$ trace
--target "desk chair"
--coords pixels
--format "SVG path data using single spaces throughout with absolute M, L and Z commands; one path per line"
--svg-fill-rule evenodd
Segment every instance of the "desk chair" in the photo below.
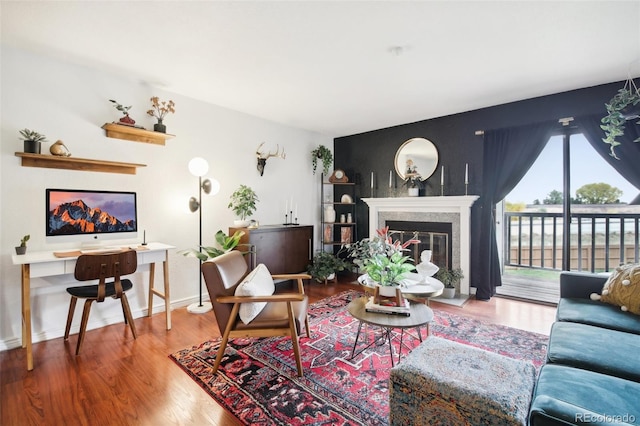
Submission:
M 202 263 L 202 271 L 221 335 L 222 339 L 213 368 L 213 373 L 216 373 L 221 362 L 229 338 L 250 337 L 291 336 L 296 361 L 298 376 L 303 376 L 298 337 L 304 323 L 307 337 L 310 337 L 307 313 L 308 298 L 304 293 L 303 279 L 311 279 L 308 274 L 294 274 L 270 275 L 263 264 L 251 271 L 241 252 L 232 251 Z M 268 284 L 271 288 L 270 294 L 258 291 L 255 296 L 238 295 L 238 287 L 250 281 L 252 275 L 261 269 L 266 273 Z M 246 324 L 242 318 L 241 304 L 266 302 L 263 309 L 251 320 Z M 297 284 L 297 291 L 277 292 L 273 283 L 273 279 L 295 280 Z
M 73 316 L 78 298 L 86 299 L 83 312 L 76 350 L 78 356 L 83 342 L 92 303 L 95 301 L 99 303 L 104 301 L 107 296 L 116 299 L 120 299 L 126 324 L 130 326 L 134 339 L 137 338 L 135 326 L 125 292 L 133 288 L 130 279 L 121 279 L 121 275 L 128 275 L 134 273 L 137 268 L 137 253 L 133 250 L 107 254 L 93 254 L 81 255 L 77 260 L 74 275 L 76 280 L 80 281 L 99 280 L 98 284 L 72 287 L 66 289 L 71 296 L 69 311 L 65 331 L 64 340 L 68 339 Z M 113 278 L 109 283 L 105 280 Z

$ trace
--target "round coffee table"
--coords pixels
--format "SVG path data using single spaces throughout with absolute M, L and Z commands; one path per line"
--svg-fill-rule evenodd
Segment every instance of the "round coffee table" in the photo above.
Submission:
M 359 325 L 357 334 L 350 359 L 352 359 L 374 344 L 383 344 L 388 341 L 392 367 L 394 366 L 393 351 L 391 340 L 391 330 L 396 328 L 401 330 L 400 341 L 398 355 L 398 362 L 400 361 L 404 329 L 411 328 L 417 328 L 420 341 L 422 341 L 422 337 L 418 328 L 433 321 L 434 316 L 433 311 L 426 304 L 418 303 L 410 303 L 410 316 L 372 312 L 367 312 L 365 306 L 368 298 L 364 296 L 351 301 L 348 306 L 348 312 L 355 318 L 359 320 Z M 369 324 L 380 327 L 383 331 L 380 337 L 355 353 L 363 324 Z

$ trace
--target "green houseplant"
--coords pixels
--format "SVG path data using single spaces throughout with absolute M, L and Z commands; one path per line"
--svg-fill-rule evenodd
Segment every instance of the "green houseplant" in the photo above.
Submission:
M 444 268 L 440 268 L 433 277 L 440 281 L 444 284 L 443 297 L 448 298 L 452 298 L 455 296 L 456 286 L 462 278 L 464 278 L 463 272 L 460 268 L 450 269 Z
M 348 269 L 348 263 L 332 253 L 322 251 L 318 251 L 314 256 L 311 264 L 308 265 L 307 272 L 318 282 L 325 282 L 329 279 L 333 279 L 336 273 Z
M 315 149 L 311 152 L 313 172 L 315 175 L 318 163 L 318 160 L 321 160 L 323 165 L 323 171 L 324 175 L 328 175 L 331 166 L 333 162 L 333 156 L 332 152 L 328 148 L 323 145 L 321 145 Z
M 256 211 L 256 203 L 259 201 L 256 193 L 249 187 L 245 185 L 239 185 L 241 186 L 232 193 L 228 206 L 240 220 L 233 223 L 237 226 L 247 226 L 248 224 L 247 217 L 249 217 Z
M 200 246 L 201 250 L 197 249 L 188 249 L 181 252 L 184 256 L 196 257 L 202 261 L 217 257 L 234 249 L 239 243 L 241 238 L 245 233 L 244 231 L 238 230 L 231 236 L 226 235 L 222 230 L 218 230 L 215 235 L 215 239 L 218 245 L 216 246 Z
M 26 128 L 19 131 L 20 135 L 21 135 L 20 139 L 24 141 L 23 145 L 23 149 L 25 153 L 30 153 L 41 154 L 41 143 L 47 141 L 45 136 L 35 131 Z
M 618 136 L 623 136 L 626 122 L 640 117 L 640 92 L 636 86 L 632 79 L 628 79 L 623 88 L 620 89 L 609 102 L 605 104 L 607 115 L 601 119 L 601 127 L 605 134 L 604 142 L 611 145 L 611 150 L 610 155 L 617 159 L 615 152 L 615 147 L 621 144 L 617 140 Z M 640 120 L 634 124 L 640 125 Z M 640 138 L 633 141 L 640 142 Z
M 30 235 L 25 235 L 21 240 L 19 246 L 15 247 L 16 253 L 16 254 L 21 255 L 25 254 L 27 249 L 27 242 L 30 238 Z

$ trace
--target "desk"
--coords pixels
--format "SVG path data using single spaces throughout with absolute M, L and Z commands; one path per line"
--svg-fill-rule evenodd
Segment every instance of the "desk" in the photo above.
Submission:
M 57 275 L 73 274 L 74 272 L 77 255 L 73 255 L 62 257 L 56 257 L 53 251 L 45 251 L 41 252 L 33 252 L 22 255 L 12 255 L 12 261 L 14 265 L 21 265 L 22 346 L 27 352 L 27 370 L 33 370 L 31 310 L 31 278 L 56 276 Z M 155 295 L 165 300 L 166 329 L 171 330 L 170 293 L 168 263 L 168 250 L 175 247 L 161 243 L 149 243 L 144 250 L 137 250 L 138 265 L 149 264 L 149 275 L 148 316 L 152 317 L 153 297 Z M 155 273 L 155 263 L 163 263 L 164 292 L 154 289 Z

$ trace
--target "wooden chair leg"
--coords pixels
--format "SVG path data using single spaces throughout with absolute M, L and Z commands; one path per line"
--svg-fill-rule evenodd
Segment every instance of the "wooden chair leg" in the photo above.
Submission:
M 80 349 L 84 339 L 85 334 L 89 316 L 92 304 L 94 300 L 92 299 L 87 299 L 84 304 L 83 312 L 78 340 L 76 350 L 76 355 L 79 355 Z
M 137 333 L 128 302 L 128 300 L 125 293 L 123 293 L 121 297 L 121 303 L 125 318 L 125 324 L 127 324 L 128 323 L 131 329 L 134 339 L 137 339 Z
M 298 338 L 294 316 L 293 309 L 291 302 L 287 302 L 289 322 L 290 335 L 295 356 L 298 375 L 299 377 L 303 377 L 303 372 L 300 353 Z
M 69 309 L 67 320 L 64 337 L 64 340 L 68 340 L 71 325 L 75 310 L 77 299 L 77 297 L 73 296 L 71 296 L 70 304 Z
M 223 357 L 229 338 L 229 336 L 233 326 L 233 318 L 237 318 L 240 305 L 240 303 L 235 303 L 230 314 L 228 323 L 226 325 L 225 330 L 223 334 L 221 343 L 219 348 L 217 354 L 213 367 L 213 374 L 216 374 Z
M 305 327 L 307 338 L 310 338 L 310 331 L 309 324 L 308 315 L 305 315 Z

